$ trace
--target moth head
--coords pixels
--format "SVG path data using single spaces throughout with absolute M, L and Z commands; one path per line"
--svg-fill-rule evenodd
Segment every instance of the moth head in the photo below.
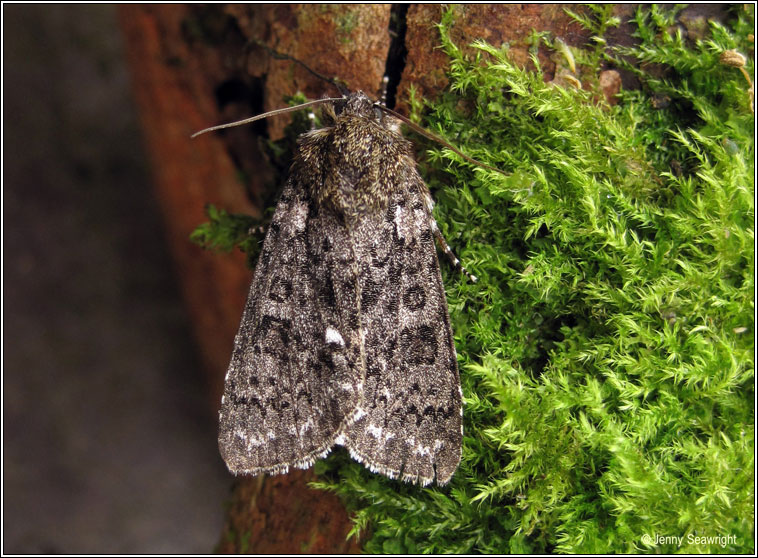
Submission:
M 332 99 L 322 105 L 321 116 L 322 123 L 326 126 L 333 126 L 340 117 L 347 116 L 364 118 L 379 122 L 383 121 L 384 115 L 379 104 L 369 98 L 366 94 L 361 91 L 357 91 L 354 93 L 346 93 L 342 98 Z
M 358 92 L 348 94 L 345 98 L 344 109 L 344 113 L 347 114 L 369 118 L 376 118 L 376 114 L 375 103 L 370 99 L 361 91 L 356 91 Z

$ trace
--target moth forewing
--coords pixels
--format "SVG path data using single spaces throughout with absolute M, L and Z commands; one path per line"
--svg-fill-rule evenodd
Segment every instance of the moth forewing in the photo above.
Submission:
M 447 483 L 460 462 L 462 431 L 460 382 L 448 311 L 435 246 L 436 228 L 429 191 L 416 170 L 410 143 L 396 132 L 396 126 L 360 91 L 335 102 L 334 121 L 327 127 L 301 135 L 288 182 L 279 201 L 257 265 L 227 375 L 220 414 L 219 446 L 227 464 L 233 473 L 284 473 L 291 467 L 307 467 L 337 444 L 345 445 L 353 457 L 374 471 L 423 486 L 435 480 L 440 484 Z

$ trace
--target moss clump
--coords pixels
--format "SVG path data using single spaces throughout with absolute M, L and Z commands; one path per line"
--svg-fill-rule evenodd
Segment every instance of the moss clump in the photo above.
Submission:
M 369 552 L 504 553 L 753 552 L 754 358 L 754 144 L 750 86 L 739 69 L 719 62 L 723 52 L 752 50 L 753 11 L 739 8 L 729 27 L 711 23 L 707 38 L 691 44 L 672 29 L 677 10 L 642 7 L 635 18 L 640 46 L 576 56 L 578 64 L 605 59 L 636 72 L 644 88 L 622 92 L 615 107 L 596 101 L 602 94 L 544 84 L 542 74 L 523 71 L 512 64 L 506 51 L 476 42 L 480 56 L 470 60 L 447 37 L 452 12 L 446 12 L 440 27 L 444 49 L 450 57 L 450 90 L 427 109 L 428 126 L 483 161 L 506 171 L 507 176 L 470 165 L 446 149 L 430 154 L 427 181 L 436 194 L 438 224 L 467 267 L 481 279 L 475 285 L 448 269 L 445 279 L 462 372 L 465 430 L 463 462 L 448 487 L 420 489 L 374 475 L 338 453 L 318 466 L 325 478 L 318 486 L 341 493 L 355 511 L 356 532 L 371 526 L 365 548 Z M 602 9 L 583 23 L 601 31 L 615 23 Z M 654 77 L 643 70 L 650 62 L 666 69 Z

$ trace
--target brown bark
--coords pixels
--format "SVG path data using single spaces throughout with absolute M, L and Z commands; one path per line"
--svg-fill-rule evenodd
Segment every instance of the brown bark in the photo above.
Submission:
M 353 90 L 361 89 L 373 96 L 378 91 L 390 47 L 390 5 L 171 5 L 123 5 L 120 13 L 148 150 L 153 160 L 154 177 L 183 294 L 209 379 L 211 404 L 218 408 L 224 376 L 251 276 L 240 253 L 226 255 L 204 251 L 190 243 L 187 236 L 205 219 L 204 206 L 210 202 L 230 212 L 260 215 L 259 201 L 274 181 L 274 173 L 253 134 L 240 128 L 191 140 L 189 135 L 200 129 L 283 106 L 283 96 L 300 91 L 313 98 L 336 94 L 333 88 L 292 61 L 276 59 L 255 41 L 299 60 L 325 76 L 339 78 Z M 265 553 L 323 552 L 357 552 L 357 543 L 344 541 L 350 523 L 340 502 L 330 494 L 310 491 L 305 484 L 313 473 L 297 471 L 285 476 L 240 479 L 235 489 L 220 550 Z M 530 65 L 528 38 L 532 30 L 549 32 L 571 46 L 585 46 L 590 35 L 567 15 L 564 8 L 586 13 L 586 7 L 577 5 L 459 5 L 450 36 L 464 51 L 477 38 L 498 46 L 508 42 L 511 59 L 524 66 Z M 438 48 L 440 35 L 435 27 L 443 8 L 438 5 L 411 5 L 405 15 L 407 56 L 398 90 L 399 107 L 409 84 L 416 85 L 421 95 L 432 98 L 447 85 L 445 54 Z M 556 56 L 541 46 L 537 54 L 547 81 L 556 73 Z M 599 77 L 610 92 L 628 84 L 625 76 L 610 72 Z M 288 116 L 268 120 L 268 138 L 280 138 Z M 631 26 L 627 24 L 611 33 L 613 42 L 629 43 Z M 634 6 L 617 6 L 617 12 L 625 22 L 631 16 Z M 687 20 L 698 23 L 697 12 Z

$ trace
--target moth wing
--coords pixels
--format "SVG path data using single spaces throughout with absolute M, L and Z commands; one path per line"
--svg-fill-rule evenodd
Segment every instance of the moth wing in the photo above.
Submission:
M 357 258 L 360 265 L 361 323 L 365 336 L 366 378 L 356 420 L 338 441 L 347 447 L 353 457 L 375 471 L 391 477 L 426 485 L 436 478 L 439 484 L 447 483 L 460 462 L 462 437 L 461 394 L 456 354 L 432 230 L 431 198 L 427 188 L 411 163 L 408 175 L 392 193 L 387 211 L 373 223 L 366 222 L 354 235 Z
M 361 394 L 364 378 L 354 257 L 346 230 L 329 211 L 319 213 L 307 190 L 300 187 L 291 179 L 284 189 L 268 232 L 258 261 L 228 370 L 220 414 L 219 446 L 222 456 L 233 473 L 284 473 L 291 467 L 307 468 L 318 458 L 328 453 L 341 429 L 354 417 Z

